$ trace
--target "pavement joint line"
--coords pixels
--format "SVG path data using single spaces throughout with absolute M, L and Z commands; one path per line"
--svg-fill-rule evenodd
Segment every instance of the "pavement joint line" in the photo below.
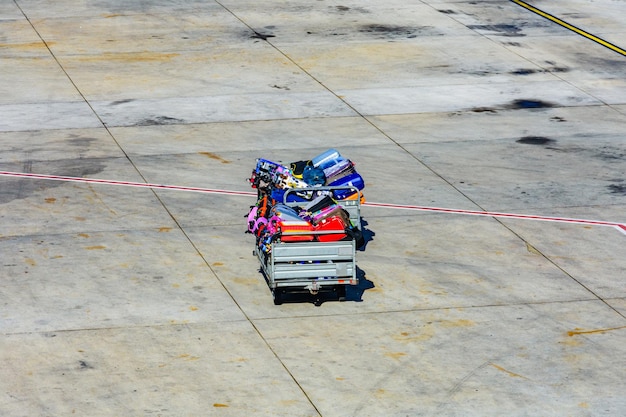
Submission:
M 492 304 L 477 304 L 459 305 L 436 307 L 431 307 L 379 310 L 375 310 L 364 312 L 351 312 L 339 314 L 333 313 L 315 315 L 316 318 L 335 317 L 341 316 L 348 317 L 362 315 L 379 315 L 417 312 L 421 313 L 447 311 L 456 311 L 474 309 L 485 309 L 528 306 L 537 306 L 559 304 L 594 302 L 600 301 L 606 303 L 606 301 L 595 296 L 594 297 L 586 298 L 563 300 L 523 302 L 504 302 Z M 284 320 L 284 317 L 278 317 L 262 316 L 250 319 L 255 322 L 264 321 L 277 321 Z M 290 319 L 299 320 L 311 319 L 311 315 L 302 314 L 290 316 Z
M 361 205 L 367 207 L 403 210 L 424 211 L 442 213 L 478 216 L 498 218 L 505 218 L 575 224 L 612 227 L 626 235 L 626 224 L 615 222 L 585 219 L 521 214 L 497 212 L 457 209 L 425 206 L 370 202 L 366 202 Z M 0 171 L 0 176 L 34 179 L 86 183 L 91 184 L 114 185 L 155 189 L 163 189 L 225 195 L 248 196 L 254 196 L 258 194 L 253 192 L 218 189 L 157 184 L 88 178 L 39 174 L 4 171 Z
M 607 41 L 592 34 L 556 17 L 521 0 L 511 0 L 511 1 L 528 10 L 557 24 L 582 36 L 597 43 L 626 57 L 626 50 L 623 49 Z

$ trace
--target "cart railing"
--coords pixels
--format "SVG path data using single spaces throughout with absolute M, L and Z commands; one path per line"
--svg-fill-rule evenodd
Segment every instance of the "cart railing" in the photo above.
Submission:
M 356 199 L 334 199 L 348 214 L 352 223 L 361 231 L 360 206 L 360 191 L 357 187 L 351 186 L 315 186 L 317 187 L 293 188 L 289 188 L 285 190 L 283 197 L 283 204 L 293 207 L 296 206 L 301 206 L 304 202 L 288 202 L 288 195 L 292 193 L 305 193 L 326 192 L 331 195 L 333 191 L 351 191 L 351 195 L 356 194 Z M 314 233 L 298 232 L 294 232 L 297 234 L 312 234 Z M 328 232 L 320 232 L 317 234 L 324 234 Z M 331 233 L 338 233 L 336 232 L 329 232 Z

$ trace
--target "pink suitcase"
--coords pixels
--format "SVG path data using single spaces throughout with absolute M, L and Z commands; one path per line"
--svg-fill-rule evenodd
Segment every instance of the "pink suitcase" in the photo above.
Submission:
M 333 205 L 325 208 L 313 214 L 311 221 L 315 226 L 320 223 L 324 220 L 330 217 L 337 216 L 343 220 L 346 225 L 350 224 L 350 220 L 349 215 L 341 206 L 337 205 Z
M 354 165 L 351 164 L 344 169 L 335 173 L 334 175 L 326 177 L 326 184 L 324 185 L 328 185 L 356 172 Z

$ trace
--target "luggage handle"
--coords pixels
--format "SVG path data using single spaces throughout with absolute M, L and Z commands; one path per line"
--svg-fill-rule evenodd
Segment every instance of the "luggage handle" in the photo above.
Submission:
M 341 230 L 319 231 L 307 231 L 301 230 L 303 231 L 281 231 L 280 234 L 284 236 L 293 236 L 314 235 L 327 235 L 346 234 L 345 230 Z

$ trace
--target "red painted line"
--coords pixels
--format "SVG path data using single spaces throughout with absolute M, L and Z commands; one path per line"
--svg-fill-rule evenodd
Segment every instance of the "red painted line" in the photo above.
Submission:
M 234 191 L 228 190 L 193 187 L 187 187 L 171 185 L 154 184 L 146 183 L 122 181 L 86 178 L 62 176 L 49 175 L 0 171 L 0 176 L 8 176 L 12 177 L 36 179 L 47 180 L 53 180 L 70 182 L 91 183 L 110 185 L 119 185 L 135 187 L 139 187 L 157 189 L 163 189 L 207 193 L 229 195 L 240 195 L 244 196 L 257 195 L 257 193 L 253 192 Z
M 626 224 L 620 223 L 594 220 L 544 216 L 494 212 L 466 210 L 412 205 L 403 205 L 386 203 L 366 202 L 361 206 L 394 209 L 423 211 L 456 214 L 491 217 L 520 219 L 566 223 L 613 227 L 626 235 Z M 0 171 L 0 176 L 4 176 L 35 179 L 87 183 L 94 183 L 108 185 L 119 185 L 137 187 L 208 193 L 213 194 L 247 196 L 257 196 L 256 192 L 235 191 L 229 190 L 156 184 L 98 179 L 74 177 L 49 175 Z

